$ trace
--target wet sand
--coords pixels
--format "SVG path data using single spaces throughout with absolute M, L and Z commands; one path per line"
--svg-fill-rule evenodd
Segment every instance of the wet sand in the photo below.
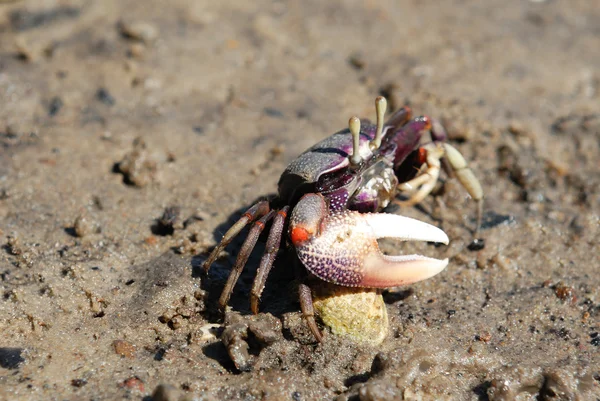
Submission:
M 593 1 L 329 1 L 265 1 L 243 2 L 105 0 L 101 1 L 0 1 L 0 342 L 0 400 L 140 400 L 594 400 L 600 398 L 600 248 L 598 244 L 600 217 L 600 10 Z M 288 255 L 281 254 L 266 287 L 258 317 L 250 314 L 248 296 L 263 245 L 259 245 L 236 287 L 225 319 L 216 310 L 216 302 L 243 239 L 235 240 L 205 278 L 199 267 L 226 229 L 257 199 L 274 193 L 283 168 L 307 147 L 344 127 L 352 114 L 374 119 L 373 99 L 386 94 L 393 109 L 409 103 L 415 112 L 439 118 L 481 182 L 485 192 L 484 249 L 469 251 L 475 206 L 457 182 L 444 176 L 441 186 L 418 207 L 393 211 L 440 226 L 452 240 L 448 247 L 383 242 L 388 253 L 421 251 L 432 257 L 451 259 L 448 268 L 435 278 L 385 293 L 391 335 L 377 348 L 357 344 L 326 332 L 326 342 L 317 345 L 301 318 Z M 236 368 L 221 340 L 224 331 L 249 352 L 238 356 L 247 363 Z

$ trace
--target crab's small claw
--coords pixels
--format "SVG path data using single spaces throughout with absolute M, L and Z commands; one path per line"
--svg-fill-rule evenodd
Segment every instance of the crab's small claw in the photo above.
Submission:
M 319 194 L 307 194 L 301 199 L 292 212 L 289 229 L 292 242 L 301 261 L 308 270 L 319 278 L 339 285 L 382 288 L 392 287 L 409 284 L 432 277 L 443 270 L 448 264 L 448 259 L 440 260 L 418 255 L 387 256 L 381 253 L 377 242 L 378 238 L 395 238 L 406 241 L 413 240 L 443 243 L 448 244 L 449 240 L 446 234 L 439 228 L 417 220 L 392 214 L 378 213 L 362 213 L 347 210 L 329 215 L 328 208 L 324 198 Z

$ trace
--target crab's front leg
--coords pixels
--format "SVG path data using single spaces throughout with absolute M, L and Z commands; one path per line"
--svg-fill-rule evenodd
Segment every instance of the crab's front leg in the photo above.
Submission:
M 291 215 L 289 229 L 291 239 L 300 260 L 310 272 L 321 279 L 338 285 L 377 288 L 386 288 L 409 284 L 432 277 L 444 269 L 448 263 L 448 259 L 440 260 L 418 255 L 386 256 L 380 250 L 376 239 L 387 237 L 406 241 L 415 240 L 448 244 L 449 240 L 446 234 L 438 228 L 417 220 L 392 214 L 378 213 L 362 213 L 347 210 L 330 214 L 324 197 L 319 194 L 307 194 L 298 202 Z

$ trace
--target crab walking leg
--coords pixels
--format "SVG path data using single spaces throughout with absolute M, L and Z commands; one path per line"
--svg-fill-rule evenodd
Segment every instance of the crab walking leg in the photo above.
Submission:
M 412 193 L 409 199 L 405 201 L 396 200 L 395 202 L 401 206 L 412 206 L 421 202 L 426 196 L 430 194 L 438 180 L 441 168 L 440 160 L 444 154 L 444 148 L 433 143 L 431 143 L 423 147 L 427 152 L 426 164 L 427 166 L 423 173 L 409 181 L 398 185 L 398 189 L 402 191 L 408 191 L 412 192 L 416 190 L 416 192 Z
M 448 260 L 439 260 L 419 255 L 386 256 L 381 253 L 377 242 L 378 238 L 395 238 L 405 241 L 427 241 L 447 244 L 449 240 L 446 234 L 439 228 L 417 220 L 392 214 L 378 213 L 368 213 L 364 214 L 354 211 L 346 211 L 328 215 L 323 197 L 318 194 L 307 194 L 299 201 L 292 213 L 290 220 L 290 234 L 299 258 L 307 269 L 319 278 L 339 285 L 380 288 L 393 287 L 412 283 L 429 278 L 443 270 L 448 265 Z
M 445 157 L 460 183 L 477 203 L 477 226 L 475 232 L 475 237 L 478 236 L 481 225 L 483 213 L 483 196 L 484 198 L 482 187 L 470 168 L 468 166 L 467 162 L 457 149 L 448 144 L 444 143 L 443 146 L 445 153 Z
M 289 206 L 286 206 L 279 211 L 278 211 L 274 218 L 269 234 L 266 245 L 266 249 L 263 255 L 253 283 L 253 285 L 250 296 L 251 309 L 254 314 L 258 314 L 258 307 L 261 295 L 264 289 L 266 281 L 275 260 L 278 251 L 280 247 L 281 240 Z
M 220 253 L 239 233 L 247 224 L 267 214 L 270 208 L 268 201 L 260 201 L 248 209 L 242 216 L 224 235 L 220 242 L 213 250 L 206 261 L 203 264 L 203 268 L 206 274 Z
M 316 323 L 314 315 L 314 311 L 312 298 L 312 294 L 310 288 L 305 284 L 299 284 L 299 296 L 300 304 L 303 316 L 306 320 L 309 327 L 314 336 L 318 342 L 323 342 L 323 337 Z
M 255 246 L 258 239 L 266 224 L 273 216 L 276 211 L 272 210 L 254 223 L 248 234 L 248 235 L 241 248 L 237 258 L 219 299 L 219 305 L 221 309 L 224 309 L 229 301 L 233 289 L 251 253 Z
M 423 168 L 419 168 L 419 169 L 416 177 L 406 182 L 401 183 L 397 187 L 400 191 L 413 194 L 419 189 L 419 187 L 431 180 L 431 174 L 428 173 L 428 166 L 426 169 L 424 164 Z

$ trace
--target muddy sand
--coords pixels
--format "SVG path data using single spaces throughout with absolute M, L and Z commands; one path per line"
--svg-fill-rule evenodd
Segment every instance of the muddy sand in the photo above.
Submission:
M 263 1 L 241 2 L 129 0 L 80 0 L 0 1 L 0 398 L 4 400 L 363 400 L 600 400 L 600 245 L 600 9 L 595 1 Z M 325 342 L 317 344 L 300 316 L 289 254 L 281 253 L 262 298 L 260 315 L 250 314 L 248 293 L 263 246 L 259 244 L 237 286 L 224 319 L 215 304 L 243 239 L 235 240 L 205 278 L 200 266 L 225 231 L 256 199 L 275 193 L 279 174 L 302 150 L 344 127 L 352 114 L 374 118 L 373 98 L 385 94 L 394 109 L 409 103 L 416 113 L 437 117 L 447 126 L 451 143 L 464 154 L 485 189 L 484 249 L 469 250 L 475 206 L 456 180 L 446 178 L 420 206 L 393 211 L 440 226 L 452 240 L 448 247 L 385 242 L 382 247 L 389 253 L 421 251 L 432 257 L 451 259 L 448 268 L 433 279 L 384 293 L 391 333 L 380 347 L 361 346 L 325 331 Z M 237 369 L 221 339 L 226 329 L 238 347 Z

